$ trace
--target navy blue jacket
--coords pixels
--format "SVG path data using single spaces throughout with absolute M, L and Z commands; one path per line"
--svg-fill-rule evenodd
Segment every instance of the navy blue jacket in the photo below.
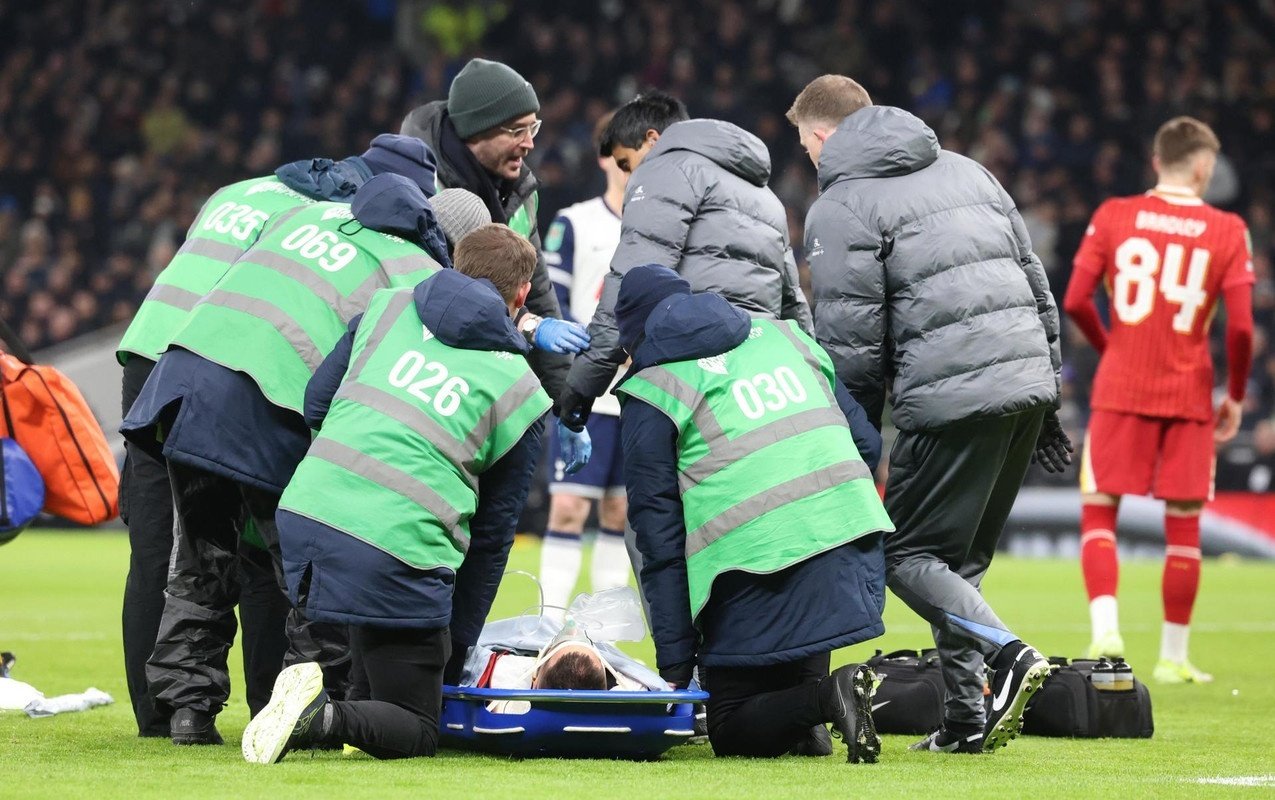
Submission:
M 132 443 L 154 454 L 280 495 L 309 446 L 312 437 L 300 414 L 272 405 L 249 375 L 227 368 L 176 346 L 164 352 L 122 423 L 120 432 Z M 433 230 L 446 254 L 445 240 L 424 197 L 412 182 L 397 176 L 382 175 L 370 179 L 354 193 L 353 199 L 351 209 L 360 223 L 369 228 L 411 237 L 424 247 L 430 239 L 417 232 Z M 356 171 L 357 157 L 322 166 L 319 159 L 280 167 L 280 179 L 299 191 L 321 188 L 344 191 Z
M 653 406 L 635 398 L 624 399 L 620 423 L 630 518 L 644 562 L 640 579 L 651 608 L 651 623 L 659 670 L 666 679 L 684 686 L 695 663 L 711 666 L 760 666 L 788 662 L 870 639 L 885 632 L 880 616 L 884 601 L 884 566 L 881 534 L 871 534 L 768 576 L 732 571 L 717 577 L 709 600 L 698 618 L 698 631 L 691 621 L 685 555 L 686 532 L 677 476 L 678 432 L 670 419 Z M 701 358 L 723 353 L 743 342 L 751 325 L 748 316 L 716 294 L 701 293 L 671 297 L 655 309 L 647 320 L 644 339 L 636 349 L 632 372 L 660 363 Z M 833 388 L 862 455 L 874 470 L 880 457 L 882 440 L 862 409 L 838 382 Z
M 450 569 L 419 570 L 349 534 L 281 509 L 277 516 L 285 573 L 291 599 L 311 619 L 367 626 L 433 629 L 449 626 L 455 647 L 466 648 L 475 644 L 499 584 L 538 457 L 543 421 L 528 429 L 518 444 L 479 477 L 478 506 L 470 521 L 471 545 L 461 566 L 454 575 Z M 527 345 L 510 320 L 506 306 L 489 284 L 446 270 L 415 287 L 416 313 L 443 344 L 464 349 L 527 354 Z M 351 327 L 316 372 L 306 389 L 306 421 L 319 429 L 348 368 L 356 322 Z

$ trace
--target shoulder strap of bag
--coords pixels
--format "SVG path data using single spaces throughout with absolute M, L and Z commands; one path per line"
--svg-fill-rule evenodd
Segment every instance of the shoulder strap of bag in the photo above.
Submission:
M 25 364 L 33 364 L 33 355 L 24 343 L 2 318 L 0 318 L 0 340 L 3 340 L 12 355 Z

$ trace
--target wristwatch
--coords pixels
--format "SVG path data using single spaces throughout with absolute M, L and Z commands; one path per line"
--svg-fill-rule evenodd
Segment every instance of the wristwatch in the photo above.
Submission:
M 534 336 L 543 318 L 535 314 L 529 313 L 524 306 L 518 313 L 515 319 L 515 325 L 517 329 L 524 337 L 529 345 L 535 346 Z

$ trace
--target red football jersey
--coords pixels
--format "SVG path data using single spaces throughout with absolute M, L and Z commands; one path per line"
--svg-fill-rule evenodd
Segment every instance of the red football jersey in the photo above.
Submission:
M 1096 374 L 1091 403 L 1093 408 L 1164 417 L 1206 420 L 1213 418 L 1213 369 L 1208 333 L 1220 295 L 1232 285 L 1255 282 L 1246 227 L 1240 216 L 1211 207 L 1185 190 L 1161 186 L 1143 195 L 1109 199 L 1095 211 L 1074 261 L 1074 280 L 1084 274 L 1103 280 L 1110 298 L 1110 335 Z

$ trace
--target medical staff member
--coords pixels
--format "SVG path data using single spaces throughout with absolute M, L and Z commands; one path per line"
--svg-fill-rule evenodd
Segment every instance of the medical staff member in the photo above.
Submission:
M 250 763 L 276 763 L 292 748 L 342 741 L 384 759 L 432 755 L 436 750 L 445 666 L 456 682 L 468 648 L 476 643 L 501 578 L 535 465 L 549 399 L 525 358 L 531 350 L 510 317 L 525 302 L 537 256 L 534 247 L 507 227 L 493 223 L 465 236 L 456 251 L 457 271 L 445 271 L 414 288 L 377 292 L 364 316 L 319 368 L 306 391 L 306 421 L 320 431 L 279 504 L 278 521 L 290 597 L 310 618 L 351 626 L 351 645 L 367 674 L 371 700 L 330 700 L 318 663 L 297 664 L 280 673 L 271 702 L 244 730 L 243 754 Z
M 702 686 L 708 693 L 707 733 L 716 755 L 777 756 L 805 744 L 813 728 L 828 722 L 847 743 L 849 762 L 876 761 L 881 746 L 870 716 L 874 677 L 867 667 L 845 666 L 827 675 L 829 652 L 881 635 L 884 592 L 883 531 L 893 530 L 871 478 L 882 442 L 861 408 L 836 379 L 829 356 L 795 322 L 755 319 L 716 293 L 692 293 L 689 282 L 666 267 L 646 265 L 625 273 L 615 307 L 620 344 L 634 362 L 618 387 L 630 520 L 644 561 L 640 576 L 649 605 L 658 671 L 674 687 L 686 687 L 697 664 Z

